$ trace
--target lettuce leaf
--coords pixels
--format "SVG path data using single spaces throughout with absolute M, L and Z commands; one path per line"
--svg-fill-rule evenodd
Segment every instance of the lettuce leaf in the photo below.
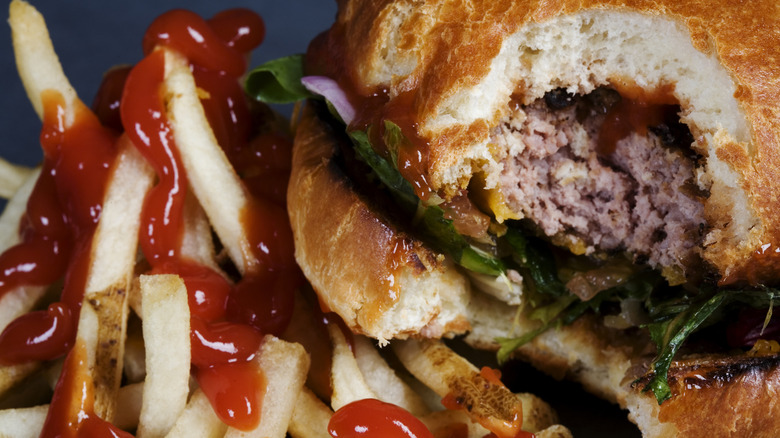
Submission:
M 457 263 L 470 270 L 484 274 L 501 275 L 506 269 L 502 261 L 492 255 L 472 247 L 468 240 L 458 233 L 451 220 L 444 217 L 444 210 L 436 205 L 424 206 L 413 191 L 411 184 L 399 173 L 394 160 L 387 160 L 377 154 L 371 145 L 369 132 L 359 131 L 350 131 L 349 134 L 357 154 L 373 171 L 385 187 L 389 189 L 395 200 L 411 215 L 418 214 L 418 223 L 424 234 L 438 249 L 451 255 Z M 392 156 L 396 156 L 400 143 L 406 140 L 399 127 L 390 121 L 385 121 L 385 140 Z
M 303 73 L 303 54 L 297 54 L 269 61 L 251 70 L 248 74 L 244 84 L 244 89 L 249 96 L 266 103 L 279 104 L 291 103 L 315 96 L 303 86 L 301 80 Z
M 518 230 L 514 228 L 509 228 L 506 235 L 506 239 L 513 251 L 514 260 L 523 268 L 528 272 L 532 280 L 537 291 L 550 296 L 559 297 L 569 295 L 568 291 L 565 286 L 558 277 L 557 270 L 554 259 L 546 246 L 540 242 L 532 242 Z
M 603 303 L 607 301 L 618 301 L 626 298 L 630 298 L 646 300 L 662 281 L 661 277 L 655 272 L 648 270 L 635 274 L 624 283 L 600 292 L 588 301 L 582 301 L 572 294 L 557 295 L 556 300 L 549 304 L 535 308 L 529 314 L 530 319 L 541 321 L 542 325 L 533 331 L 514 338 L 497 338 L 500 348 L 497 356 L 500 363 L 507 361 L 516 349 L 529 342 L 539 335 L 552 328 L 570 325 L 588 311 L 599 312 Z M 543 275 L 549 276 L 549 272 Z

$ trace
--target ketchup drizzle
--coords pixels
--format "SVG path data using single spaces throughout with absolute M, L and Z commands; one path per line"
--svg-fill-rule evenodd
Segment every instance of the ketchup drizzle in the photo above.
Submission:
M 165 116 L 165 108 L 161 98 L 164 69 L 164 51 L 154 51 L 138 63 L 129 74 L 125 85 L 121 107 L 121 118 L 125 131 L 135 146 L 153 167 L 160 181 L 148 194 L 144 203 L 140 244 L 143 252 L 147 259 L 153 266 L 178 257 L 182 238 L 183 207 L 187 185 L 186 179 L 178 151 L 175 147 L 172 131 Z
M 74 119 L 71 126 L 67 126 L 65 101 L 59 93 L 49 90 L 42 93 L 44 112 L 40 139 L 44 154 L 44 163 L 41 175 L 29 199 L 20 229 L 21 243 L 0 255 L 0 297 L 17 287 L 25 285 L 47 285 L 65 277 L 61 301 L 50 305 L 47 310 L 31 312 L 16 319 L 0 333 L 0 364 L 15 364 L 33 361 L 54 359 L 66 353 L 74 341 L 78 316 L 83 298 L 93 234 L 101 214 L 104 193 L 115 156 L 115 134 L 101 125 L 96 117 L 81 102 L 74 102 Z
M 95 415 L 93 406 L 94 400 L 93 383 L 88 370 L 86 348 L 80 340 L 70 351 L 66 358 L 61 375 L 55 388 L 49 410 L 40 435 L 42 437 L 74 438 L 79 437 L 106 437 L 131 438 L 132 435 L 119 429 Z
M 302 281 L 293 258 L 292 236 L 287 215 L 277 196 L 271 200 L 250 196 L 249 205 L 242 214 L 242 220 L 250 232 L 253 255 L 260 261 L 234 286 L 212 269 L 181 258 L 180 250 L 183 228 L 183 209 L 186 179 L 161 99 L 164 64 L 162 51 L 153 50 L 158 46 L 167 46 L 184 54 L 189 60 L 197 86 L 205 92 L 201 102 L 217 139 L 232 164 L 240 162 L 245 173 L 255 176 L 281 171 L 285 182 L 289 176 L 289 161 L 279 168 L 261 155 L 245 152 L 250 145 L 266 149 L 263 143 L 250 142 L 255 123 L 238 80 L 246 67 L 245 54 L 261 42 L 265 31 L 261 18 L 250 11 L 242 9 L 226 11 L 207 21 L 188 11 L 175 10 L 162 15 L 152 23 L 144 38 L 143 47 L 147 57 L 132 70 L 125 86 L 121 112 L 124 126 L 134 143 L 155 168 L 160 181 L 149 195 L 144 210 L 144 231 L 141 237 L 141 247 L 154 273 L 176 273 L 182 277 L 188 289 L 191 312 L 191 334 L 194 375 L 220 418 L 229 425 L 241 429 L 251 429 L 258 423 L 265 380 L 253 360 L 261 344 L 263 334 L 280 334 L 286 326 L 292 313 L 292 291 Z M 261 192 L 248 188 L 249 195 Z M 289 149 L 288 141 L 281 147 Z

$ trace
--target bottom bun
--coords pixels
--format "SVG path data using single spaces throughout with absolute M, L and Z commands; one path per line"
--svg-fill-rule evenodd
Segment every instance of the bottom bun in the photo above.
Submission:
M 516 356 L 555 378 L 578 381 L 587 390 L 628 410 L 629 419 L 637 425 L 645 438 L 664 437 L 697 437 L 708 438 L 729 436 L 752 437 L 777 437 L 780 431 L 780 355 L 775 353 L 701 354 L 684 356 L 673 362 L 668 373 L 673 396 L 659 407 L 653 392 L 642 390 L 652 374 L 647 370 L 655 354 L 655 346 L 644 332 L 612 329 L 605 327 L 597 316 L 587 314 L 571 325 L 547 331 L 517 351 Z M 495 339 L 519 331 L 530 322 L 516 319 L 516 309 L 485 295 L 476 293 L 469 310 L 473 329 L 465 339 L 472 347 L 495 350 L 499 347 Z

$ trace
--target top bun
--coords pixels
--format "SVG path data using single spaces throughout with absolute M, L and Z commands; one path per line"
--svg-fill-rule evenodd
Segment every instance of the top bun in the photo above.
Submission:
M 780 10 L 774 0 L 751 1 L 749 5 L 723 1 L 715 2 L 666 0 L 646 1 L 569 1 L 542 2 L 485 0 L 481 1 L 342 0 L 335 25 L 318 43 L 338 59 L 334 64 L 358 96 L 386 93 L 390 101 L 406 95 L 409 116 L 418 136 L 427 141 L 427 177 L 432 189 L 448 197 L 467 187 L 479 173 L 487 190 L 498 188 L 504 159 L 513 152 L 496 147 L 492 139 L 497 127 L 511 115 L 513 105 L 530 105 L 552 90 L 563 89 L 572 94 L 587 94 L 605 85 L 640 98 L 664 88 L 680 106 L 679 116 L 692 135 L 691 149 L 702 158 L 695 160 L 691 181 L 698 187 L 706 229 L 696 243 L 696 254 L 714 268 L 722 284 L 776 282 L 780 258 L 780 138 Z

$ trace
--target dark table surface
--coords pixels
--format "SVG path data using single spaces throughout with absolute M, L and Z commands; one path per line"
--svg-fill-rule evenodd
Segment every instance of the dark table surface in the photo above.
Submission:
M 312 38 L 329 27 L 335 15 L 336 0 L 274 0 L 258 1 L 224 0 L 220 1 L 192 0 L 125 1 L 83 0 L 73 2 L 47 1 L 31 1 L 45 17 L 55 47 L 66 74 L 83 101 L 91 103 L 104 72 L 113 65 L 134 63 L 141 59 L 141 38 L 148 24 L 160 13 L 173 8 L 188 8 L 207 18 L 221 10 L 233 7 L 249 7 L 259 12 L 265 20 L 267 32 L 265 41 L 253 55 L 250 65 L 257 65 L 265 61 L 289 54 L 303 52 Z M 575 384 L 557 382 L 525 366 L 520 366 L 512 376 L 514 389 L 536 393 L 558 409 L 562 423 L 570 427 L 576 437 L 639 437 L 639 432 L 626 419 L 626 414 L 614 406 L 586 394 Z M 11 162 L 29 165 L 37 164 L 41 156 L 38 141 L 40 124 L 26 96 L 16 71 L 10 37 L 10 27 L 0 32 L 0 132 L 0 155 Z

